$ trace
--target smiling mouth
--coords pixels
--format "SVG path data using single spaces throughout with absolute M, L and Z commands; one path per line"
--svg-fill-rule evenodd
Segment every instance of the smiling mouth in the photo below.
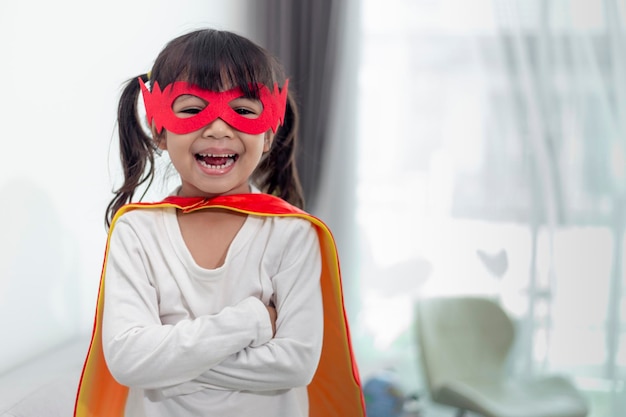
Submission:
M 223 154 L 219 155 L 215 154 L 203 154 L 199 153 L 195 154 L 195 158 L 204 166 L 210 169 L 223 169 L 228 167 L 235 163 L 239 156 L 238 154 Z

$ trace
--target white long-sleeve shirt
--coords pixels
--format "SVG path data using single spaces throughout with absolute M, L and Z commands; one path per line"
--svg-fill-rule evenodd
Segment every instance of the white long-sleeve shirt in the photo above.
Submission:
M 104 354 L 111 373 L 120 383 L 130 387 L 126 410 L 126 417 L 245 416 L 308 416 L 308 403 L 306 389 L 316 370 L 321 350 L 323 331 L 323 311 L 320 285 L 321 261 L 317 235 L 309 221 L 295 218 L 248 216 L 229 248 L 224 264 L 212 270 L 202 268 L 195 263 L 184 242 L 174 208 L 153 209 L 133 210 L 120 217 L 112 231 L 105 274 L 105 292 L 102 333 Z M 277 307 L 276 335 L 272 337 L 271 323 L 266 307 L 271 302 Z

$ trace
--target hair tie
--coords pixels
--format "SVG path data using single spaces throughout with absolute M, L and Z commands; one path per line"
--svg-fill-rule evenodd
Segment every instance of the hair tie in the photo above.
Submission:
M 151 70 L 149 70 L 146 74 L 148 80 L 152 79 L 151 78 Z

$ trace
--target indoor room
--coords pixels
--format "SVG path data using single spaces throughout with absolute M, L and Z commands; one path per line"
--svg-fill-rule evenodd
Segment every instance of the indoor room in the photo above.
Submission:
M 2 233 L 0 238 L 0 417 L 73 416 L 78 388 L 92 340 L 107 241 L 105 211 L 125 175 L 120 164 L 118 102 L 125 83 L 142 75 L 149 81 L 156 56 L 171 39 L 195 29 L 209 28 L 237 33 L 262 46 L 282 62 L 300 113 L 296 160 L 307 213 L 327 226 L 338 256 L 338 299 L 347 324 L 347 351 L 356 368 L 354 379 L 367 417 L 620 417 L 626 415 L 626 2 L 622 0 L 228 0 L 151 0 L 94 2 L 33 0 L 0 2 L 0 77 L 4 82 L 0 103 L 4 142 L 0 175 Z M 140 184 L 133 201 L 160 201 L 179 186 L 167 151 L 156 153 L 154 182 Z

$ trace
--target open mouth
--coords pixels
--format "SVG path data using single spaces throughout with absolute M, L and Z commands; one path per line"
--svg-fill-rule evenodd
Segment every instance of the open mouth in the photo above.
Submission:
M 223 169 L 228 167 L 234 164 L 238 158 L 238 154 L 223 154 L 219 155 L 215 154 L 202 154 L 198 153 L 200 154 L 195 154 L 195 158 L 205 167 L 211 169 Z

